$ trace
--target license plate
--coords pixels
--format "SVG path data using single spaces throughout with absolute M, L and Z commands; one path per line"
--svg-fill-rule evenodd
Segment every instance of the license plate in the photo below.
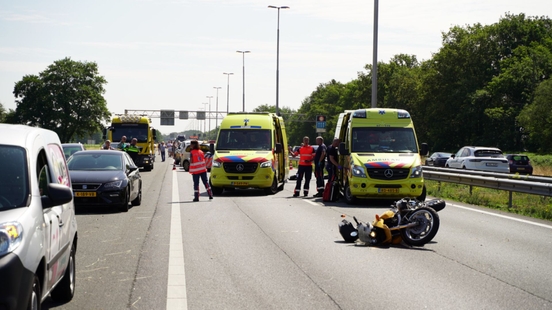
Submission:
M 380 193 L 399 193 L 399 189 L 397 188 L 379 188 L 378 191 Z
M 232 185 L 239 186 L 244 186 L 248 185 L 248 182 L 232 182 Z
M 75 192 L 75 197 L 96 197 L 96 192 Z
M 492 167 L 496 167 L 499 165 L 496 163 L 486 163 L 486 166 Z
M 525 168 L 519 167 L 518 166 L 517 170 L 525 170 Z

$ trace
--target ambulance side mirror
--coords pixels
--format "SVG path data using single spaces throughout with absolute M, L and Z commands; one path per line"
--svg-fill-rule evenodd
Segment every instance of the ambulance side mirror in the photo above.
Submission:
M 216 153 L 215 152 L 215 148 L 214 143 L 210 143 L 209 148 L 210 150 L 208 151 L 212 154 Z
M 429 152 L 429 148 L 427 143 L 421 143 L 420 154 L 422 156 L 427 156 Z
M 279 154 L 283 152 L 283 147 L 281 143 L 276 143 L 275 146 L 275 153 Z
M 346 149 L 345 144 L 344 142 L 341 142 L 339 146 L 339 154 L 342 155 L 349 155 L 349 151 Z

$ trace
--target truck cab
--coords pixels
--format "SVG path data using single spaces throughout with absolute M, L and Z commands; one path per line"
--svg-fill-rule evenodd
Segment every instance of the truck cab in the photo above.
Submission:
M 284 185 L 288 178 L 289 172 L 287 136 L 283 119 L 273 113 L 245 113 L 230 113 L 222 120 L 216 142 L 216 148 L 213 144 L 213 161 L 210 174 L 210 182 L 214 195 L 220 195 L 225 190 L 240 188 L 242 189 L 255 188 L 263 189 L 268 194 L 274 194 L 279 190 L 283 190 Z
M 358 199 L 399 199 L 405 197 L 411 197 L 423 201 L 427 195 L 423 177 L 421 157 L 427 155 L 428 147 L 424 142 L 419 148 L 413 123 L 409 112 L 401 109 L 372 108 L 341 112 L 337 123 L 336 134 L 340 141 L 338 160 L 343 169 L 337 173 L 339 184 L 347 203 L 353 203 Z

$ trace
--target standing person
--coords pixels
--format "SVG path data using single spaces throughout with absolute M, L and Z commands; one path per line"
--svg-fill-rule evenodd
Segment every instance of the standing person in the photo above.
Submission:
M 126 145 L 126 146 L 124 149 L 124 151 L 128 153 L 129 155 L 133 160 L 136 165 L 138 165 L 137 160 L 139 151 L 141 150 L 137 147 L 137 139 L 135 138 L 134 137 L 131 141 L 131 143 Z
M 324 170 L 325 166 L 326 148 L 323 137 L 319 136 L 315 139 L 318 146 L 314 158 L 315 168 L 315 172 L 314 170 L 316 180 L 317 192 L 313 197 L 322 197 L 324 190 Z
M 163 163 L 165 160 L 166 154 L 165 145 L 163 141 L 158 144 L 158 151 L 161 156 L 162 160 Z
M 328 172 L 328 182 L 330 182 L 334 181 L 336 174 L 338 169 L 341 169 L 341 166 L 339 166 L 338 161 L 338 150 L 340 142 L 339 138 L 334 138 L 333 142 L 327 150 L 327 162 L 326 169 Z
M 101 149 L 106 150 L 114 150 L 114 149 L 111 145 L 111 141 L 109 140 L 105 140 L 105 141 L 104 145 L 102 145 Z
M 118 149 L 122 151 L 124 151 L 128 144 L 126 142 L 127 138 L 126 136 L 122 136 L 120 141 L 118 145 L 117 146 Z
M 171 140 L 169 140 L 167 144 L 167 149 L 169 158 L 170 157 L 172 157 L 173 149 L 173 145 Z
M 301 184 L 304 176 L 305 180 L 305 184 L 303 188 L 304 197 L 308 196 L 309 187 L 312 174 L 312 164 L 314 157 L 314 148 L 309 145 L 309 137 L 305 136 L 303 139 L 303 143 L 301 147 L 297 152 L 293 152 L 290 146 L 290 153 L 295 157 L 299 155 L 299 163 L 297 177 L 296 185 L 293 197 L 298 197 L 301 189 Z
M 213 199 L 212 191 L 207 180 L 207 171 L 205 162 L 204 153 L 200 150 L 198 140 L 193 140 L 190 144 L 192 149 L 190 153 L 190 164 L 189 171 L 193 178 L 194 193 L 194 197 L 193 201 L 195 202 L 199 201 L 199 182 L 200 178 L 206 189 L 209 196 L 209 199 Z

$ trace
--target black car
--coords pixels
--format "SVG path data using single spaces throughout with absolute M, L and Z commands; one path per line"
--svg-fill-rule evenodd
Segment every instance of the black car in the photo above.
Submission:
M 113 150 L 88 150 L 78 152 L 71 156 L 67 162 L 74 194 L 74 202 L 75 206 L 89 205 L 96 206 L 115 206 L 124 212 L 128 211 L 130 202 L 134 206 L 140 205 L 142 196 L 142 182 L 140 173 L 138 168 L 128 154 L 125 152 Z
M 430 157 L 426 158 L 425 163 L 425 165 L 439 167 L 445 167 L 445 164 L 448 158 L 452 155 L 451 153 L 443 152 L 434 152 Z
M 81 151 L 86 150 L 86 149 L 83 144 L 79 143 L 63 143 L 62 146 L 65 157 L 67 159 L 73 154 L 78 151 Z
M 531 164 L 530 165 L 530 160 L 528 156 L 523 154 L 506 154 L 505 156 L 508 161 L 509 165 L 510 173 L 515 173 L 531 175 L 533 174 L 533 168 Z

